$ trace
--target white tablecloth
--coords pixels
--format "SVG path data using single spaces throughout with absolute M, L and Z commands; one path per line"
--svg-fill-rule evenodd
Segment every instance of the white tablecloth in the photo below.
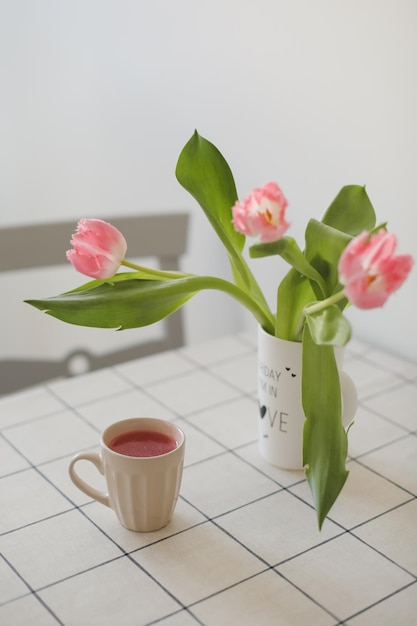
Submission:
M 59 381 L 0 398 L 0 623 L 6 625 L 99 624 L 183 626 L 260 625 L 409 625 L 416 622 L 417 603 L 417 366 L 354 340 L 347 349 L 345 369 L 357 383 L 360 401 L 356 422 L 350 433 L 349 479 L 320 533 L 302 472 L 283 471 L 262 461 L 257 449 L 256 345 L 246 333 L 192 346 L 71 379 Z M 67 471 L 68 461 L 76 451 L 97 447 L 100 432 L 112 421 L 134 416 L 154 416 L 176 420 L 187 436 L 185 466 L 181 494 L 172 522 L 163 530 L 145 535 L 122 528 L 111 510 L 87 498 L 71 484 Z M 84 466 L 85 476 L 102 488 L 101 477 L 92 466 Z

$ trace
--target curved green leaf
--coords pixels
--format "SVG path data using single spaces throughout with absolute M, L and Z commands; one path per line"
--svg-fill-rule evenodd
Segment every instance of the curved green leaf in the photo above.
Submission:
M 320 345 L 343 346 L 348 342 L 351 336 L 351 327 L 348 321 L 343 315 L 338 306 L 334 304 L 322 310 L 310 314 L 306 314 L 306 319 L 310 332 L 312 338 L 315 344 Z
M 342 406 L 339 376 L 332 346 L 317 346 L 312 339 L 307 325 L 303 335 L 302 395 L 303 407 L 306 418 L 303 434 L 303 461 L 306 476 L 314 500 L 318 522 L 320 528 L 343 487 L 348 475 L 345 465 L 347 456 L 347 435 L 341 421 Z
M 125 329 L 145 326 L 159 321 L 179 308 L 196 293 L 189 290 L 189 286 L 182 279 L 176 280 L 129 280 L 125 278 L 116 284 L 103 281 L 94 281 L 76 290 L 43 300 L 26 300 L 27 303 L 62 321 L 73 324 L 91 327 Z
M 232 208 L 238 198 L 232 173 L 225 159 L 215 146 L 195 131 L 193 135 L 181 152 L 176 167 L 176 177 L 180 184 L 197 200 L 223 244 L 228 254 L 234 278 L 237 285 L 253 295 L 272 318 L 267 302 L 263 293 L 241 253 L 245 244 L 245 236 L 235 230 L 232 221 Z M 272 322 L 267 328 L 272 332 Z
M 216 232 L 226 246 L 229 252 L 233 253 L 234 249 L 241 251 L 245 243 L 245 237 L 234 229 L 232 222 L 232 214 L 231 210 L 238 198 L 233 176 L 229 166 L 219 150 L 210 142 L 201 136 L 196 130 L 179 155 L 175 173 L 178 181 L 199 203 Z
M 251 258 L 260 258 L 272 255 L 279 255 L 297 271 L 311 280 L 317 283 L 324 298 L 326 291 L 326 287 L 322 277 L 318 271 L 309 263 L 293 237 L 283 237 L 277 241 L 269 243 L 261 243 L 253 245 L 249 250 Z
M 251 312 L 261 326 L 268 329 L 273 327 L 273 321 L 259 302 L 244 290 L 229 282 L 216 277 L 191 275 L 176 279 L 153 280 L 136 278 L 129 279 L 129 274 L 118 274 L 111 279 L 104 281 L 92 281 L 76 289 L 58 296 L 41 300 L 26 300 L 27 303 L 67 323 L 92 327 L 125 329 L 149 325 L 166 317 L 179 308 L 193 296 L 200 291 L 209 289 L 222 291 L 237 300 Z
M 351 236 L 355 236 L 366 230 L 370 230 L 374 228 L 376 221 L 375 211 L 371 203 L 364 186 L 354 185 L 347 185 L 342 188 L 329 207 L 322 218 L 322 222 Z
M 310 282 L 307 278 L 292 268 L 286 275 L 280 283 L 277 294 L 277 310 L 275 334 L 282 339 L 293 341 L 301 341 L 304 321 L 304 315 L 303 311 L 306 305 L 314 299 L 315 295 Z
M 311 218 L 308 223 L 305 234 L 306 246 L 305 254 L 308 260 L 316 269 L 322 277 L 325 283 L 326 293 L 326 297 L 331 296 L 338 284 L 338 261 L 344 249 L 351 239 L 349 235 L 328 225 Z M 316 295 L 319 299 L 323 296 L 316 291 Z

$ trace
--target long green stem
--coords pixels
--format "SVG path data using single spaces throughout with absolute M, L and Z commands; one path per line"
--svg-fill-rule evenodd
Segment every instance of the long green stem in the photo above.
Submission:
M 343 290 L 342 290 L 323 300 L 318 301 L 304 309 L 304 314 L 307 315 L 313 314 L 325 309 L 329 306 L 338 302 L 347 296 Z
M 238 301 L 250 311 L 254 315 L 258 322 L 264 329 L 267 333 L 274 334 L 275 320 L 269 309 L 264 307 L 247 292 L 243 289 L 228 281 L 216 277 L 204 276 L 195 276 L 199 289 L 213 289 L 223 291 Z
M 174 271 L 167 271 L 150 268 L 142 266 L 124 259 L 120 264 L 134 270 L 141 272 L 151 277 L 159 279 L 168 279 L 183 278 L 190 275 L 190 274 L 183 273 Z
M 269 309 L 268 304 L 262 291 L 255 277 L 243 255 L 232 243 L 225 233 L 220 229 L 215 228 L 217 234 L 228 252 L 229 260 L 235 280 L 238 284 L 243 285 L 244 289 L 253 294 L 258 301 L 262 303 L 262 306 Z
M 274 333 L 275 320 L 265 300 L 259 301 L 251 295 L 249 291 L 225 280 L 215 277 L 204 277 L 177 272 L 159 270 L 142 266 L 124 259 L 121 264 L 134 270 L 145 274 L 151 278 L 168 280 L 195 277 L 198 281 L 204 281 L 204 289 L 217 289 L 229 294 L 241 303 L 251 312 L 266 331 L 272 334 Z M 253 281 L 252 288 L 254 285 L 259 288 L 247 265 L 241 256 L 242 266 L 247 269 L 249 275 Z

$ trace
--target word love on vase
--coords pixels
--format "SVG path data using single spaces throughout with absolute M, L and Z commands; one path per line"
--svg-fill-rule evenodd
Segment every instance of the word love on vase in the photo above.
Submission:
M 270 463 L 284 469 L 299 470 L 303 468 L 302 456 L 303 432 L 305 417 L 302 405 L 302 343 L 283 340 L 269 334 L 259 327 L 258 332 L 258 390 L 259 412 L 259 444 L 261 456 Z M 339 371 L 343 409 L 343 423 L 346 427 L 353 419 L 357 406 L 357 394 L 353 381 L 342 369 L 344 348 L 335 348 L 335 355 Z

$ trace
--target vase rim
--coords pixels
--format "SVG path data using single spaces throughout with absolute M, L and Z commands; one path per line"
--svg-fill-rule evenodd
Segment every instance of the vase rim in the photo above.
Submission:
M 274 339 L 291 344 L 301 345 L 303 341 L 295 341 L 279 337 L 268 332 L 260 325 L 258 325 L 259 331 L 263 334 Z

